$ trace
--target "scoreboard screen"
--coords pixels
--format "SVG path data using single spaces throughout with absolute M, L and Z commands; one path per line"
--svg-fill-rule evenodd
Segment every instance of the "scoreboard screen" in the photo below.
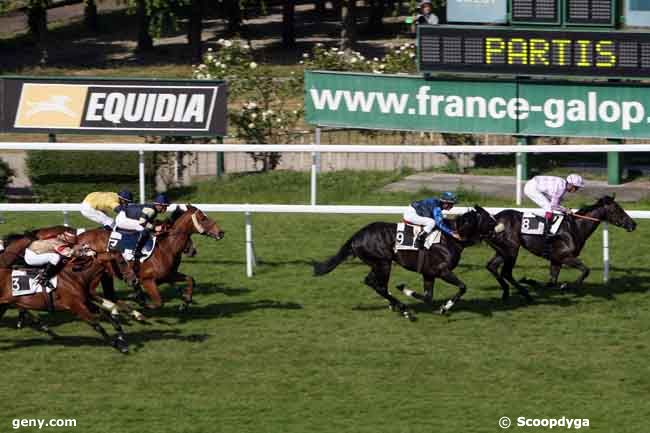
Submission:
M 446 73 L 450 72 L 519 75 L 552 75 L 602 77 L 650 78 L 650 32 L 615 32 L 556 29 L 514 29 L 505 27 L 469 26 L 463 28 L 454 26 L 432 26 L 420 25 L 418 29 L 418 70 L 423 73 Z
M 560 4 L 559 0 L 511 0 L 510 10 L 511 12 L 511 22 L 515 24 L 521 23 L 550 24 L 560 24 Z
M 584 25 L 603 25 L 614 26 L 615 22 L 615 1 L 611 0 L 566 0 L 566 16 L 565 21 L 567 24 Z

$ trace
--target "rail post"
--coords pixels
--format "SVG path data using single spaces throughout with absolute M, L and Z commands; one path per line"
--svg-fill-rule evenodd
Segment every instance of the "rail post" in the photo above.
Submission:
M 253 242 L 253 234 L 251 213 L 247 210 L 245 213 L 245 237 L 246 259 L 246 273 L 247 277 L 252 277 L 254 274 L 254 269 L 256 265 L 256 261 L 255 256 Z
M 608 284 L 609 280 L 609 270 L 610 265 L 609 252 L 609 236 L 608 223 L 604 221 L 603 228 L 603 234 L 602 232 L 603 240 L 603 282 Z

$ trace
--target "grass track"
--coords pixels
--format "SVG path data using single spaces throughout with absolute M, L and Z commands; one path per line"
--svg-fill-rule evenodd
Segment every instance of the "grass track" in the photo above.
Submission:
M 150 326 L 134 324 L 126 328 L 133 353 L 124 357 L 103 344 L 91 329 L 63 313 L 47 318 L 61 338 L 53 340 L 30 329 L 14 330 L 16 311 L 10 311 L 0 322 L 0 352 L 3 359 L 5 403 L 0 411 L 0 431 L 10 431 L 13 418 L 77 418 L 76 432 L 197 432 L 251 433 L 310 432 L 401 433 L 418 432 L 497 432 L 500 416 L 590 418 L 589 432 L 617 433 L 646 432 L 648 419 L 650 315 L 648 253 L 641 240 L 650 236 L 650 223 L 641 221 L 636 233 L 612 230 L 612 282 L 607 288 L 601 285 L 600 235 L 591 239 L 582 257 L 593 270 L 583 295 L 544 293 L 533 306 L 523 306 L 515 295 L 511 305 L 501 305 L 497 285 L 483 268 L 492 253 L 485 245 L 467 250 L 457 274 L 469 285 L 469 292 L 449 317 L 436 316 L 416 305 L 418 322 L 410 323 L 387 310 L 385 302 L 360 283 L 368 268 L 353 260 L 323 278 L 311 278 L 310 261 L 331 255 L 352 233 L 367 222 L 383 218 L 363 216 L 255 215 L 254 221 L 256 248 L 261 263 L 254 279 L 244 277 L 243 216 L 213 214 L 228 234 L 220 243 L 196 237 L 200 255 L 183 263 L 182 270 L 197 279 L 196 303 L 187 315 L 177 314 L 178 299 L 169 301 Z M 235 178 L 225 185 L 205 184 L 185 197 L 197 201 L 302 201 L 301 174 L 273 174 L 269 177 Z M 377 187 L 394 175 L 344 173 L 323 178 L 323 202 L 406 203 L 412 197 L 377 192 Z M 60 221 L 60 215 L 7 214 L 3 230 L 34 227 Z M 515 275 L 544 279 L 547 271 L 539 260 L 523 253 Z M 417 275 L 396 268 L 390 287 L 403 280 L 411 287 L 421 287 Z M 453 294 L 453 287 L 438 282 L 435 295 L 438 302 Z M 512 427 L 510 431 L 538 432 L 546 429 Z M 576 278 L 576 272 L 562 271 L 561 280 Z M 71 222 L 82 225 L 80 217 Z

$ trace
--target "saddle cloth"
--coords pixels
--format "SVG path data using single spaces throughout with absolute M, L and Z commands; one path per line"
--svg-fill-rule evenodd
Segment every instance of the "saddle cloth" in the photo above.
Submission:
M 526 212 L 522 218 L 521 233 L 529 235 L 543 235 L 546 222 L 544 218 L 535 214 Z M 564 215 L 558 214 L 554 214 L 550 231 L 551 234 L 556 234 L 564 218 Z
M 396 251 L 405 250 L 418 250 L 416 243 L 417 238 L 422 229 L 422 226 L 408 224 L 400 221 L 397 226 L 395 249 Z M 429 249 L 432 245 L 440 243 L 442 233 L 438 230 L 434 229 L 427 237 L 424 244 L 425 249 Z
M 21 296 L 32 295 L 38 293 L 42 293 L 44 289 L 36 280 L 39 270 L 32 268 L 27 269 L 16 269 L 12 271 L 11 281 L 12 285 L 12 296 Z M 49 280 L 51 287 L 48 285 L 45 289 L 47 294 L 51 292 L 57 287 L 58 278 L 56 276 Z
M 125 260 L 130 261 L 134 259 L 134 250 L 139 236 L 139 232 L 117 229 L 110 233 L 107 250 L 112 251 L 120 251 L 122 254 Z M 140 258 L 140 262 L 146 261 L 152 254 L 155 248 L 156 242 L 156 238 L 152 236 L 146 242 L 142 250 L 142 257 Z

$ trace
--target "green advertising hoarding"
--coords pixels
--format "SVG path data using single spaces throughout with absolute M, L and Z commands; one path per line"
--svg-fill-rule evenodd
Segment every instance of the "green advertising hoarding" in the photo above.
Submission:
M 308 123 L 320 126 L 359 128 L 363 129 L 503 134 L 510 135 L 595 137 L 614 138 L 650 138 L 650 85 L 610 83 L 595 84 L 522 81 L 427 79 L 417 76 L 345 73 L 306 71 L 305 76 L 305 109 Z

